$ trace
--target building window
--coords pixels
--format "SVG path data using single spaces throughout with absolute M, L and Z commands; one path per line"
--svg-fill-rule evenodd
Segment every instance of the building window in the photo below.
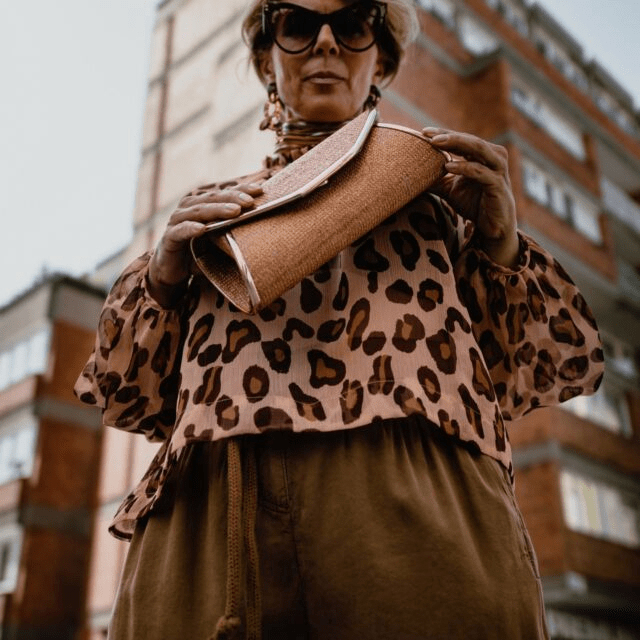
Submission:
M 602 244 L 603 239 L 599 219 L 599 213 L 597 207 L 578 195 L 578 193 L 528 159 L 524 158 L 522 163 L 525 192 L 531 198 L 547 208 L 595 244 Z
M 629 114 L 626 109 L 619 104 L 614 98 L 603 89 L 594 89 L 594 101 L 598 108 L 612 120 L 624 131 L 631 136 L 638 137 L 640 131 L 636 122 L 632 115 Z
M 615 433 L 630 437 L 633 431 L 627 394 L 627 389 L 636 385 L 638 372 L 632 348 L 617 338 L 603 332 L 602 337 L 603 349 L 608 372 L 603 383 L 596 393 L 590 396 L 579 396 L 563 403 L 562 407 L 581 417 Z
M 37 424 L 34 418 L 22 421 L 15 425 L 9 425 L 0 429 L 0 485 L 20 478 L 29 477 L 32 473 L 37 431 Z
M 538 49 L 547 60 L 578 88 L 587 95 L 590 91 L 590 85 L 587 76 L 578 63 L 574 62 L 568 54 L 545 33 L 539 31 L 534 35 L 535 44 Z
M 603 239 L 597 210 L 579 199 L 574 199 L 570 196 L 565 196 L 570 200 L 568 209 L 567 209 L 570 221 L 576 230 L 596 244 L 601 244 Z
M 470 53 L 479 56 L 488 54 L 496 50 L 499 46 L 498 40 L 481 26 L 478 22 L 468 15 L 463 15 L 459 21 L 459 33 L 462 44 Z
M 638 496 L 566 470 L 561 473 L 561 489 L 565 522 L 570 529 L 636 548 L 640 547 L 640 500 Z
M 582 132 L 572 125 L 538 95 L 519 80 L 514 79 L 511 91 L 511 103 L 526 116 L 544 130 L 570 153 L 580 160 L 584 160 L 586 156 Z
M 546 174 L 530 161 L 523 160 L 523 175 L 525 190 L 528 195 L 539 203 L 547 207 L 552 197 L 552 188 L 547 180 Z
M 7 576 L 10 566 L 11 546 L 8 542 L 0 543 L 0 583 Z
M 572 413 L 601 427 L 620 435 L 629 436 L 633 435 L 628 402 L 624 390 L 608 382 L 600 387 L 597 392 L 589 396 L 578 396 L 565 402 L 561 406 Z
M 454 30 L 456 27 L 456 6 L 453 0 L 417 0 L 418 6 L 424 10 L 433 13 L 438 18 L 450 29 Z
M 632 380 L 640 373 L 636 364 L 634 349 L 623 341 L 613 336 L 603 332 L 602 337 L 603 348 L 608 368 L 614 369 L 616 373 Z
M 628 195 L 626 191 L 606 177 L 601 177 L 601 188 L 603 204 L 606 211 L 629 227 L 634 232 L 640 235 L 640 205 Z
M 529 33 L 526 11 L 519 7 L 509 0 L 486 0 L 487 4 L 496 11 L 523 36 L 527 37 Z
M 50 328 L 45 328 L 19 342 L 9 346 L 0 352 L 0 390 L 20 381 L 26 377 L 44 372 L 47 365 L 50 336 Z
M 20 559 L 20 554 L 22 543 L 22 528 L 14 523 L 0 528 L 0 594 L 6 594 L 14 591 L 17 583 L 18 572 Z
M 585 615 L 581 613 L 561 611 L 548 608 L 546 610 L 547 625 L 550 636 L 554 639 L 571 640 L 634 640 L 638 636 L 629 629 L 615 622 Z

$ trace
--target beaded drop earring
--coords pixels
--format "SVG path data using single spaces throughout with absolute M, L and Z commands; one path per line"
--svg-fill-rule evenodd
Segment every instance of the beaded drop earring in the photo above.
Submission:
M 369 94 L 365 103 L 365 109 L 371 109 L 375 108 L 381 99 L 381 93 L 379 89 L 376 85 L 372 84 L 370 88 Z
M 261 131 L 268 129 L 273 131 L 280 135 L 282 131 L 284 106 L 278 95 L 277 88 L 275 82 L 270 82 L 267 87 L 267 91 L 268 97 L 264 105 L 264 117 L 259 127 Z

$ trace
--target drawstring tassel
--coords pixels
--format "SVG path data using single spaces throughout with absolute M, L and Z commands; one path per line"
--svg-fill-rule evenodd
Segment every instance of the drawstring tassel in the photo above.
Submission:
M 240 617 L 230 617 L 225 615 L 219 619 L 214 636 L 212 636 L 211 640 L 233 640 L 240 637 L 239 636 L 242 624 Z

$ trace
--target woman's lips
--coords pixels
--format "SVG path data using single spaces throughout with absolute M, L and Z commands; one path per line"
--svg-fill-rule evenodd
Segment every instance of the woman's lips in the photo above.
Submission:
M 320 84 L 336 84 L 344 81 L 346 79 L 339 75 L 332 72 L 321 71 L 317 72 L 311 73 L 305 76 L 305 80 L 313 83 Z

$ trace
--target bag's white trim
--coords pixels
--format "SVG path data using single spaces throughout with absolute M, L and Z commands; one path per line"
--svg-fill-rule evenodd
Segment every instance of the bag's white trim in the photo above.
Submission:
M 233 254 L 247 289 L 252 309 L 257 308 L 261 300 L 249 268 L 240 249 L 231 232 L 226 232 L 225 238 L 229 245 L 230 249 Z

